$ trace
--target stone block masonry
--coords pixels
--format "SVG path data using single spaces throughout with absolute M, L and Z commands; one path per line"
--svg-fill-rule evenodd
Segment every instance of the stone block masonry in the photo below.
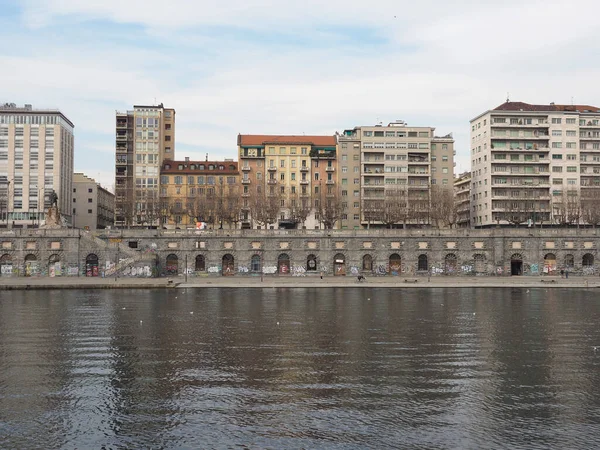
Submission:
M 94 232 L 79 230 L 12 230 L 0 232 L 0 277 L 34 276 L 39 277 L 77 276 L 100 277 L 222 277 L 284 277 L 337 276 L 428 277 L 445 276 L 566 276 L 579 275 L 592 276 L 598 274 L 597 252 L 600 233 L 593 229 L 520 229 L 457 230 L 243 230 L 110 230 Z

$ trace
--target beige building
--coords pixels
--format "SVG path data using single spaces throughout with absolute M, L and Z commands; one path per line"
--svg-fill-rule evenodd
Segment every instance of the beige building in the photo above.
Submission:
M 351 226 L 355 227 L 360 224 L 364 227 L 380 226 L 387 222 L 386 226 L 402 226 L 406 224 L 429 224 L 431 185 L 437 185 L 452 190 L 453 186 L 454 150 L 454 141 L 451 134 L 443 137 L 435 136 L 435 127 L 411 127 L 402 121 L 397 121 L 384 126 L 363 126 L 344 131 L 339 138 L 339 144 L 342 157 L 340 180 L 342 199 L 346 198 L 353 218 Z M 390 203 L 392 198 L 398 209 L 405 211 L 402 219 L 392 217 Z M 357 176 L 356 169 L 357 153 L 360 149 L 360 171 Z M 349 155 L 344 162 L 344 151 Z M 360 209 L 358 213 L 357 201 Z
M 76 228 L 91 230 L 109 228 L 113 226 L 114 222 L 114 218 L 115 198 L 114 194 L 105 189 L 93 179 L 82 173 L 74 173 L 73 178 L 73 203 L 72 207 L 73 225 Z
M 454 182 L 454 194 L 456 213 L 457 218 L 456 222 L 457 228 L 471 228 L 470 218 L 471 210 L 470 204 L 471 198 L 471 172 L 465 172 L 457 177 Z
M 73 123 L 58 110 L 34 109 L 29 105 L 18 107 L 12 103 L 0 105 L 0 227 L 37 227 L 44 221 L 45 211 L 49 207 L 50 195 L 54 190 L 58 197 L 58 207 L 67 224 L 71 223 L 72 184 L 74 151 Z
M 242 194 L 242 228 L 323 228 L 326 215 L 336 216 L 335 227 L 339 226 L 341 214 L 334 210 L 339 205 L 336 181 L 336 169 L 337 165 L 336 152 L 336 136 L 289 136 L 266 135 L 238 135 L 239 170 L 241 174 Z
M 471 120 L 472 197 L 471 224 L 477 228 L 498 224 L 524 224 L 534 225 L 574 223 L 582 221 L 579 199 L 588 195 L 591 190 L 600 188 L 600 108 L 584 105 L 537 105 L 508 101 L 493 110 L 486 111 Z
M 175 111 L 160 104 L 156 106 L 135 105 L 133 110 L 116 113 L 116 132 L 115 225 L 119 227 L 128 226 L 157 226 L 159 219 L 159 172 L 165 159 L 175 159 Z

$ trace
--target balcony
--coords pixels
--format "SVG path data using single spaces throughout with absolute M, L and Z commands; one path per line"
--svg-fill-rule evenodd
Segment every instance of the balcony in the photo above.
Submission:
M 309 184 L 309 180 L 307 179 L 301 179 L 299 183 L 302 185 L 307 185 Z
M 534 146 L 530 148 L 524 147 L 520 147 L 512 148 L 508 147 L 500 148 L 496 148 L 492 143 L 490 149 L 495 152 L 549 152 L 550 148 L 547 146 L 534 145 Z
M 301 166 L 300 168 L 300 172 L 307 172 L 309 171 L 309 167 L 307 166 Z
M 408 176 L 429 176 L 429 172 L 427 171 L 418 171 L 420 172 L 414 171 L 409 171 L 408 174 Z
M 277 170 L 277 168 L 275 166 L 271 166 L 266 169 L 270 172 L 276 172 Z
M 242 171 L 246 172 L 251 170 L 251 167 L 249 166 L 242 166 L 241 169 Z
M 250 193 L 248 192 L 244 192 L 240 195 L 245 198 L 250 197 Z
M 116 128 L 119 129 L 125 129 L 127 126 L 127 120 L 117 119 L 116 124 Z
M 593 121 L 588 121 L 584 123 L 586 124 L 580 124 L 580 128 L 599 128 L 600 126 L 600 122 L 596 122 L 595 125 Z
M 250 179 L 243 179 L 241 180 L 242 184 L 250 184 L 251 180 L 250 182 Z
M 332 166 L 327 166 L 326 168 L 326 172 L 334 172 L 335 168 Z
M 517 123 L 503 122 L 505 123 L 497 123 L 493 121 L 491 123 L 491 127 L 498 128 L 506 128 L 504 127 L 513 128 L 528 128 L 528 129 L 537 127 L 542 128 L 548 128 L 549 124 L 548 120 L 543 120 L 545 119 L 540 120 L 534 119 L 529 124 L 524 122 L 524 120 L 520 119 Z
M 584 133 L 580 133 L 580 140 L 600 140 L 600 133 L 598 132 L 582 132 Z
M 310 195 L 310 193 L 306 192 L 302 192 L 301 194 L 300 192 L 300 197 L 309 197 Z
M 269 178 L 267 181 L 267 184 L 272 185 L 273 185 L 277 184 L 277 180 L 273 178 Z
M 326 180 L 326 185 L 331 185 L 335 184 L 335 181 L 333 180 Z
M 429 164 L 429 159 L 425 158 L 409 158 L 408 161 L 409 164 Z

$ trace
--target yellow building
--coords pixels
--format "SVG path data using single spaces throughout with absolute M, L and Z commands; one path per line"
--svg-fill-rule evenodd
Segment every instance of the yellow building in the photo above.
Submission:
M 242 197 L 242 228 L 320 228 L 321 222 L 318 218 L 318 206 L 321 195 L 329 187 L 335 186 L 335 174 L 337 146 L 335 136 L 288 136 L 266 135 L 238 135 L 238 150 L 241 175 Z
M 232 160 L 216 161 L 191 161 L 187 158 L 183 161 L 176 161 L 166 160 L 161 167 L 160 178 L 160 200 L 156 209 L 160 217 L 161 226 L 169 228 L 236 228 L 240 218 L 241 202 L 238 163 Z

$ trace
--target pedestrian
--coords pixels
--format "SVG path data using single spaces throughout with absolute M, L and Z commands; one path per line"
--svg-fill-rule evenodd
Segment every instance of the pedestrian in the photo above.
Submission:
M 565 272 L 565 276 L 568 280 L 568 268 Z
M 560 271 L 561 278 L 563 278 L 564 274 L 564 270 L 562 268 Z
M 323 271 L 321 271 L 320 274 L 320 278 L 322 281 L 323 277 Z

